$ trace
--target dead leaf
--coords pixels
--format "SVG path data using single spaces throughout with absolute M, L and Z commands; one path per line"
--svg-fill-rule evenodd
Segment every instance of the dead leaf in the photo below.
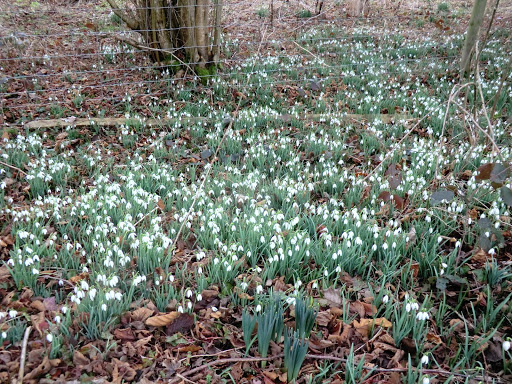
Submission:
M 332 288 L 330 288 L 323 291 L 324 297 L 325 299 L 329 301 L 331 305 L 337 307 L 341 307 L 343 300 L 340 291 Z
M 416 230 L 414 226 L 412 226 L 407 236 L 408 240 L 406 244 L 406 249 L 415 244 L 416 240 Z
M 45 307 L 42 301 L 38 300 L 36 300 L 30 304 L 30 307 L 40 312 L 44 312 L 45 311 Z
M 242 368 L 242 362 L 238 362 L 232 366 L 230 370 L 230 374 L 233 379 L 235 383 L 240 383 L 242 378 L 244 375 L 244 371 Z
M 214 311 L 213 312 L 211 308 L 208 308 L 207 313 L 208 316 L 215 319 L 220 319 L 223 315 L 223 314 L 220 310 Z
M 331 311 L 327 310 L 326 311 L 322 311 L 317 314 L 316 321 L 317 325 L 325 327 L 329 324 L 332 319 L 333 315 L 333 314 Z
M 180 348 L 179 347 L 179 352 L 197 352 L 203 349 L 202 348 L 202 347 L 195 345 L 191 345 Z
M 365 309 L 362 303 L 363 302 L 357 301 L 352 301 L 354 302 L 350 302 L 350 304 L 349 311 L 357 314 L 362 318 L 366 317 L 365 314 Z
M 478 173 L 475 177 L 476 182 L 477 181 L 481 181 L 489 179 L 491 177 L 491 173 L 494 167 L 494 163 L 489 163 L 482 165 L 476 169 Z
M 114 330 L 114 336 L 118 339 L 122 340 L 123 341 L 133 341 L 137 339 L 130 328 L 125 328 L 123 329 L 119 328 Z
M 471 260 L 474 262 L 483 264 L 487 262 L 490 258 L 489 254 L 484 250 L 480 248 L 471 256 Z
M 70 278 L 69 277 L 69 281 L 73 284 L 75 284 L 79 282 L 84 279 L 87 279 L 89 275 L 87 272 L 83 272 L 78 275 L 74 276 Z
M 146 307 L 142 307 L 135 310 L 131 313 L 131 316 L 132 320 L 137 321 L 144 321 L 150 317 L 154 312 L 154 311 Z
M 112 374 L 112 382 L 116 382 L 120 383 L 133 381 L 137 374 L 136 370 L 132 368 L 128 362 L 123 362 L 118 359 L 114 358 L 113 361 L 114 368 Z
M 32 325 L 33 325 L 35 330 L 38 332 L 40 337 L 43 337 L 43 334 L 45 330 L 49 329 L 49 323 L 46 321 L 44 311 L 42 311 L 35 315 L 30 315 Z
M 174 311 L 166 314 L 161 315 L 157 315 L 149 318 L 145 321 L 145 324 L 150 326 L 159 327 L 167 326 L 174 322 L 174 321 L 180 317 L 181 313 L 179 312 Z
M 391 335 L 388 334 L 390 333 L 384 332 L 379 336 L 378 340 L 382 342 L 390 345 L 394 347 L 396 347 L 395 341 Z
M 169 324 L 166 329 L 166 335 L 170 335 L 174 334 L 178 332 L 185 332 L 193 328 L 194 324 L 194 316 L 190 314 L 186 313 L 181 313 L 176 319 L 176 320 Z
M 326 349 L 332 347 L 336 341 L 336 339 L 329 339 L 327 340 L 323 339 L 319 339 L 315 337 L 310 337 L 309 342 L 309 347 L 317 351 L 321 351 Z
M 343 324 L 343 329 L 341 334 L 339 335 L 332 335 L 332 334 L 328 336 L 328 340 L 333 341 L 340 345 L 348 345 L 348 341 L 351 337 L 353 332 L 353 328 L 351 325 L 347 324 Z
M 412 277 L 415 278 L 418 276 L 419 270 L 419 263 L 417 262 L 412 262 L 410 265 L 410 269 L 412 273 Z
M 43 299 L 43 303 L 46 310 L 49 311 L 56 311 L 60 308 L 59 307 L 56 303 L 56 299 L 53 295 L 52 297 L 50 297 Z
M 165 205 L 162 199 L 159 199 L 157 203 L 157 205 L 163 212 L 165 208 Z
M 201 292 L 201 293 L 203 300 L 210 300 L 217 297 L 219 293 L 219 291 L 214 289 L 206 289 Z
M 371 327 L 375 328 L 379 326 L 385 328 L 392 328 L 392 324 L 388 319 L 381 317 L 383 318 L 369 319 L 360 319 L 360 321 L 354 320 L 353 325 L 356 330 L 364 337 L 368 337 Z
M 462 320 L 458 319 L 451 319 L 449 323 L 451 329 L 455 332 L 460 332 L 464 327 L 464 323 Z
M 31 380 L 39 378 L 50 371 L 52 368 L 57 366 L 61 363 L 61 359 L 55 359 L 51 360 L 47 357 L 49 356 L 44 356 L 42 363 L 40 365 L 33 369 L 24 376 L 24 381 L 27 380 Z
M 82 367 L 88 365 L 90 362 L 90 360 L 78 350 L 75 350 L 73 353 L 73 361 L 74 365 L 78 367 Z
M 249 300 L 253 300 L 254 298 L 254 297 L 243 291 L 238 287 L 236 287 L 235 290 L 239 298 Z
M 443 342 L 440 336 L 432 333 L 427 333 L 426 340 L 433 343 L 437 345 L 442 344 Z
M 56 136 L 56 140 L 59 141 L 61 141 L 67 138 L 68 137 L 68 133 L 69 132 L 66 131 L 62 132 Z
M 146 337 L 138 340 L 135 343 L 135 347 L 138 349 L 145 346 L 152 340 L 153 337 L 154 336 L 150 335 Z

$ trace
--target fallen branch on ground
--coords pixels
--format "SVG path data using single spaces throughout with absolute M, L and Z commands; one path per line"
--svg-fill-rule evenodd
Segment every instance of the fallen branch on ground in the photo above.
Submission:
M 137 120 L 129 118 L 78 118 L 74 119 L 66 118 L 61 119 L 35 120 L 25 124 L 25 128 L 31 130 L 55 128 L 62 127 L 89 127 L 94 125 L 104 127 L 112 127 L 130 124 Z M 409 121 L 416 120 L 405 114 L 312 114 L 307 114 L 299 117 L 299 119 L 303 119 L 309 121 L 336 119 L 344 122 L 355 121 L 361 122 L 364 121 L 371 121 L 380 119 L 384 123 L 397 122 L 401 120 L 405 120 Z M 184 117 L 182 118 L 173 118 L 151 119 L 142 120 L 139 122 L 148 127 L 154 127 L 170 125 L 174 125 L 178 123 L 185 124 L 191 124 L 214 120 L 206 117 Z

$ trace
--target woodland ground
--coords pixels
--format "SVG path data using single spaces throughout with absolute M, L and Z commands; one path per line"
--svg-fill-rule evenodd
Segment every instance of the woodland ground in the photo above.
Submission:
M 121 382 L 285 383 L 295 366 L 299 383 L 511 382 L 512 357 L 507 347 L 512 336 L 512 240 L 511 205 L 512 115 L 510 1 L 503 1 L 480 57 L 476 87 L 462 86 L 457 63 L 470 10 L 468 1 L 423 2 L 372 7 L 367 18 L 347 18 L 342 4 L 327 2 L 324 15 L 314 16 L 314 3 L 276 1 L 272 24 L 268 7 L 246 2 L 227 3 L 223 65 L 216 77 L 198 79 L 184 69 L 155 70 L 139 51 L 118 44 L 112 36 L 123 28 L 100 1 L 74 4 L 2 2 L 1 78 L 0 217 L 0 382 L 13 382 L 24 369 L 24 382 Z M 121 126 L 75 125 L 79 120 L 105 117 L 127 119 Z M 62 118 L 60 127 L 34 128 L 33 121 Z

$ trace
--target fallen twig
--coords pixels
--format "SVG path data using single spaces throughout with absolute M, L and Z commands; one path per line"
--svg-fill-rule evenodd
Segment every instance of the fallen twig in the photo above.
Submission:
M 151 214 L 159 208 L 158 204 L 157 206 L 156 206 L 149 212 L 140 219 L 134 224 L 134 227 L 138 227 L 136 226 L 145 219 Z
M 26 358 L 26 352 L 28 341 L 28 340 L 32 327 L 30 326 L 26 328 L 22 344 L 22 347 L 20 359 L 20 364 L 18 378 L 18 384 L 22 384 L 24 375 L 25 364 Z
M 133 118 L 77 118 L 71 122 L 65 119 L 58 119 L 36 120 L 27 123 L 24 127 L 30 130 L 36 130 L 54 128 L 64 128 L 69 126 L 76 127 L 88 127 L 92 126 L 107 127 L 123 126 L 135 121 Z M 379 119 L 385 122 L 401 119 L 410 119 L 411 115 L 401 114 L 308 114 L 302 114 L 297 117 L 309 121 L 325 119 L 337 119 L 341 121 L 348 121 L 353 120 L 360 122 L 364 120 L 374 120 Z M 164 118 L 159 119 L 153 118 L 142 120 L 139 122 L 148 127 L 160 127 L 168 125 L 181 124 L 190 124 L 206 122 L 214 122 L 212 118 L 198 116 L 196 117 Z
M 28 174 L 26 173 L 19 168 L 11 165 L 4 162 L 0 161 L 0 164 L 17 171 L 22 174 L 26 176 Z

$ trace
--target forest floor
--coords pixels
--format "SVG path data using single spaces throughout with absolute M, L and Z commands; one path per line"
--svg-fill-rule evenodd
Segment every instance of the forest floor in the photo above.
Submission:
M 333 3 L 316 17 L 314 2 L 275 2 L 274 14 L 253 2 L 226 3 L 222 69 L 211 79 L 198 79 L 190 73 L 157 71 L 138 50 L 119 44 L 114 38 L 123 28 L 101 2 L 79 2 L 75 4 L 2 2 L 1 36 L 0 259 L 0 382 L 51 383 L 191 383 L 367 383 L 510 382 L 512 378 L 512 221 L 512 126 L 510 1 L 503 1 L 480 57 L 478 78 L 459 79 L 458 61 L 470 10 L 470 1 L 408 2 L 408 8 L 372 7 L 365 18 L 348 18 L 342 4 Z

